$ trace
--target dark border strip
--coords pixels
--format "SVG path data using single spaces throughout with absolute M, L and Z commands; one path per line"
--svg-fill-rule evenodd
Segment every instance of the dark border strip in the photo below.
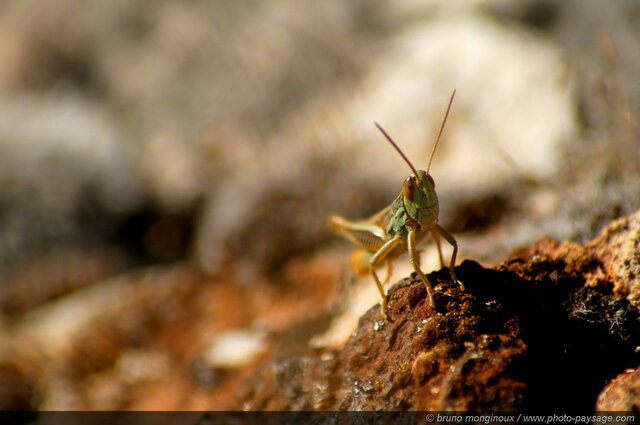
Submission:
M 554 424 L 558 423 L 571 424 L 640 424 L 640 412 L 605 412 L 576 414 L 554 413 L 543 413 L 496 412 L 486 413 L 452 412 L 137 412 L 128 411 L 120 412 L 97 412 L 84 411 L 80 412 L 0 412 L 0 425 L 21 425 L 25 424 L 42 425 L 109 425 L 113 424 L 150 425 L 296 425 L 379 425 L 395 424 L 404 425 L 457 424 Z

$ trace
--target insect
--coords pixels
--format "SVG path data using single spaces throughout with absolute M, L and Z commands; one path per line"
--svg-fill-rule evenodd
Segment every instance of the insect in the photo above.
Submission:
M 454 269 L 458 247 L 456 239 L 438 224 L 439 205 L 434 181 L 429 172 L 431 163 L 451 108 L 456 91 L 454 89 L 434 146 L 429 159 L 427 170 L 417 170 L 383 128 L 376 122 L 376 126 L 409 166 L 413 173 L 404 181 L 400 192 L 391 205 L 367 219 L 360 221 L 350 221 L 336 214 L 331 214 L 328 218 L 329 227 L 363 249 L 353 254 L 352 261 L 355 269 L 360 272 L 367 271 L 372 275 L 382 298 L 382 316 L 387 320 L 387 295 L 375 269 L 385 261 L 387 266 L 387 274 L 384 284 L 389 281 L 392 271 L 392 261 L 406 249 L 413 267 L 425 286 L 430 307 L 434 307 L 434 298 L 433 289 L 427 277 L 421 270 L 417 245 L 427 234 L 431 234 L 436 243 L 441 266 L 444 268 L 440 243 L 440 237 L 444 238 L 453 248 L 449 270 L 452 281 L 458 283 L 464 291 L 464 284 L 456 279 Z

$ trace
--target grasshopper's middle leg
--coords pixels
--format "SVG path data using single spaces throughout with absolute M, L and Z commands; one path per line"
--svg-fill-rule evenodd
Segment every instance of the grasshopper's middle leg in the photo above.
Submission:
M 462 290 L 464 290 L 464 284 L 456 278 L 455 274 L 454 269 L 458 248 L 457 242 L 455 238 L 449 233 L 441 227 L 436 223 L 432 228 L 431 232 L 436 232 L 440 235 L 453 247 L 453 251 L 450 265 L 449 267 L 450 275 L 454 283 L 457 282 Z
M 384 243 L 376 253 L 370 258 L 370 270 L 378 289 L 382 299 L 381 311 L 384 318 L 388 320 L 387 311 L 387 296 L 382 284 L 375 270 L 376 265 L 387 257 L 399 243 L 401 237 L 397 236 Z
M 435 305 L 434 300 L 433 289 L 430 282 L 424 273 L 420 269 L 418 254 L 416 247 L 415 238 L 415 229 L 410 227 L 407 237 L 407 242 L 409 255 L 413 266 L 416 273 L 418 274 L 425 286 L 427 293 L 429 304 L 432 308 Z
M 440 235 L 432 229 L 431 228 L 431 233 L 432 237 L 434 240 L 436 245 L 441 268 L 445 267 L 444 266 L 444 262 L 443 261 L 441 245 L 440 240 Z

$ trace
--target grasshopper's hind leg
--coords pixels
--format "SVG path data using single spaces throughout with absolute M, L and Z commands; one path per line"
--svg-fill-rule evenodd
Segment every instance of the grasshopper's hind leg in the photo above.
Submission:
M 416 249 L 415 236 L 415 229 L 410 227 L 407 237 L 407 242 L 410 259 L 415 271 L 419 276 L 424 284 L 427 292 L 428 301 L 430 306 L 433 307 L 435 306 L 433 291 L 433 289 L 430 282 L 424 273 L 420 270 L 419 262 L 418 253 Z
M 378 289 L 382 299 L 381 311 L 384 318 L 386 321 L 388 319 L 387 312 L 387 296 L 382 284 L 375 270 L 378 263 L 387 258 L 387 257 L 399 243 L 400 237 L 397 236 L 384 243 L 376 253 L 370 258 L 370 270 Z
M 387 259 L 386 263 L 387 267 L 385 281 L 384 279 L 383 285 L 385 285 L 389 282 L 391 277 L 393 273 L 393 266 L 392 261 L 391 259 Z
M 354 272 L 359 276 L 364 276 L 370 273 L 371 263 L 371 258 L 375 254 L 365 250 L 358 250 L 353 253 L 351 257 L 351 265 Z M 389 281 L 393 273 L 393 265 L 392 260 L 388 256 L 385 261 L 386 265 L 386 275 L 382 283 L 383 288 Z
M 457 242 L 455 238 L 449 233 L 437 224 L 432 227 L 431 231 L 434 236 L 436 232 L 441 236 L 452 246 L 453 250 L 451 260 L 449 267 L 450 275 L 453 282 L 457 282 L 462 290 L 465 290 L 464 284 L 456 278 L 454 269 L 455 265 L 458 248 Z

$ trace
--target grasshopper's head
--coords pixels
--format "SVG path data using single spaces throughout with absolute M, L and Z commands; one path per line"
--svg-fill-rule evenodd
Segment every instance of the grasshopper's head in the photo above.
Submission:
M 433 178 L 425 170 L 420 170 L 416 173 L 411 175 L 404 181 L 401 192 L 403 200 L 404 209 L 410 217 L 418 222 L 426 225 L 437 219 L 438 209 L 438 201 Z
M 417 175 L 413 174 L 406 178 L 402 187 L 402 195 L 406 201 L 413 202 L 420 199 L 423 195 L 427 196 L 435 192 L 435 183 L 432 177 L 423 170 L 418 170 Z

